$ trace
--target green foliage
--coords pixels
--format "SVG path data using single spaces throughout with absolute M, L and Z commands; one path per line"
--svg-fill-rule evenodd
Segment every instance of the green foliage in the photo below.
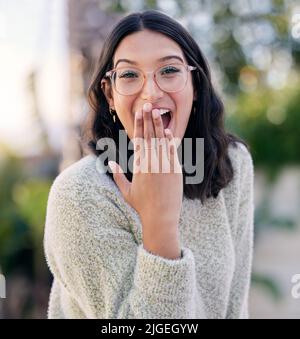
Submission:
M 13 191 L 13 197 L 17 208 L 19 212 L 29 226 L 29 230 L 31 234 L 31 238 L 37 243 L 39 243 L 42 237 L 44 229 L 44 223 L 46 211 L 46 207 L 48 195 L 51 183 L 50 180 L 44 180 L 33 178 L 27 180 L 14 186 Z
M 275 176 L 283 165 L 291 165 L 300 164 L 300 132 L 299 128 L 300 114 L 300 90 L 296 86 L 295 90 L 287 89 L 279 91 L 271 90 L 267 88 L 261 88 L 251 93 L 242 93 L 237 97 L 236 104 L 235 113 L 228 117 L 226 123 L 226 127 L 232 132 L 236 133 L 247 141 L 251 148 L 251 152 L 256 166 L 266 169 L 271 179 Z
M 51 278 L 50 273 L 47 267 L 43 250 L 43 235 L 45 220 L 47 201 L 52 178 L 41 178 L 37 177 L 33 178 L 23 170 L 24 166 L 23 160 L 7 154 L 4 158 L 0 158 L 0 180 L 2 187 L 0 191 L 0 263 L 1 269 L 7 280 L 7 293 L 15 293 L 16 286 L 20 284 L 25 287 L 20 290 L 20 294 L 18 298 L 7 298 L 3 304 L 4 308 L 4 312 L 7 317 L 29 318 L 42 317 L 46 317 L 46 309 L 49 295 Z
M 275 279 L 266 275 L 259 274 L 254 272 L 252 275 L 251 279 L 252 285 L 256 285 L 260 288 L 264 289 L 275 301 L 279 301 L 283 296 L 283 293 L 281 289 Z
M 36 264 L 34 260 L 34 252 L 41 254 L 42 248 L 42 240 L 45 218 L 47 198 L 50 187 L 50 180 L 26 178 L 21 169 L 22 164 L 19 159 L 10 157 L 5 159 L 0 168 L 0 180 L 2 184 L 2 188 L 0 192 L 0 218 L 1 222 L 0 233 L 0 262 L 2 269 L 5 274 L 9 274 L 16 270 L 21 270 L 32 277 L 35 273 Z M 44 258 L 40 257 L 38 266 L 44 265 Z

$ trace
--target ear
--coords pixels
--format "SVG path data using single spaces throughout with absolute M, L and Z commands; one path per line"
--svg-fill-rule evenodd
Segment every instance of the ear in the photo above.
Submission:
M 112 92 L 111 84 L 109 80 L 107 79 L 102 79 L 101 82 L 101 88 L 105 96 L 108 103 L 109 107 L 114 107 L 114 102 Z

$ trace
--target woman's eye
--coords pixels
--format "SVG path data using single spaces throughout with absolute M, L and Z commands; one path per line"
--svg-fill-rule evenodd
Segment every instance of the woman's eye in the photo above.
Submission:
M 170 67 L 167 67 L 161 70 L 160 72 L 162 75 L 166 74 L 170 74 L 175 73 L 180 71 L 177 69 L 177 68 L 169 66 Z
M 139 75 L 134 72 L 125 72 L 123 73 L 120 75 L 119 74 L 119 78 L 131 78 L 136 77 Z

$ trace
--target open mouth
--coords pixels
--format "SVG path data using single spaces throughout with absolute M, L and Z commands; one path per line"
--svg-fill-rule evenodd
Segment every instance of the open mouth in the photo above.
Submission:
M 161 110 L 161 116 L 163 124 L 164 129 L 168 128 L 170 127 L 171 119 L 172 121 L 172 116 L 171 111 L 163 110 Z

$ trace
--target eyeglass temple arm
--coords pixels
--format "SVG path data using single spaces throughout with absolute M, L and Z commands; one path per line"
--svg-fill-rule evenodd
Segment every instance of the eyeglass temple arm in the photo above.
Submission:
M 108 71 L 105 73 L 106 78 L 107 77 L 110 77 L 112 73 L 112 70 Z

